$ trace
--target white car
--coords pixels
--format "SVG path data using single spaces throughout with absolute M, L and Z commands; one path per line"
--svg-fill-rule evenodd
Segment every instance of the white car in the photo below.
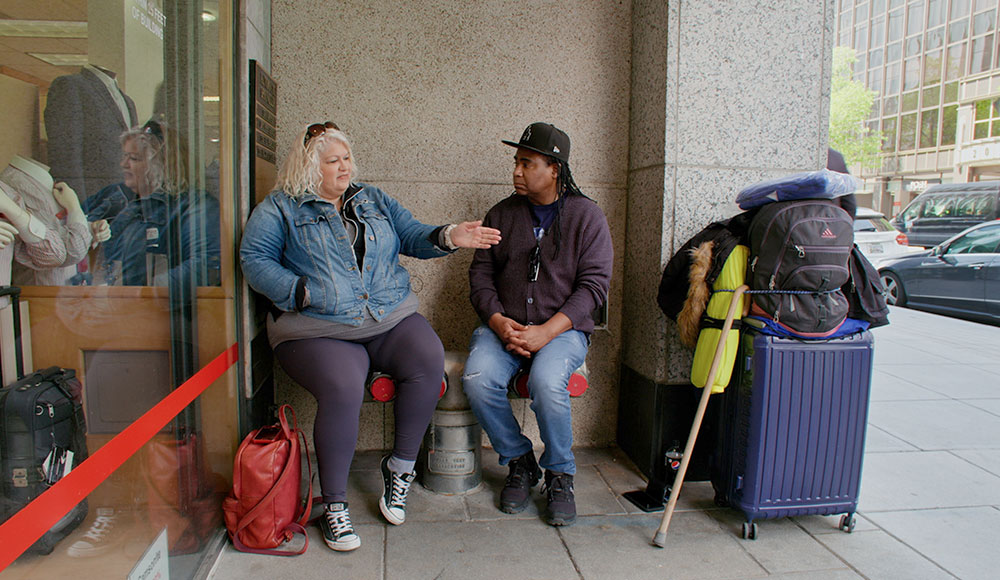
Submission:
M 861 251 L 876 268 L 886 259 L 900 257 L 921 252 L 925 248 L 907 245 L 907 236 L 893 227 L 883 214 L 870 208 L 858 207 L 854 222 L 854 236 L 855 242 Z

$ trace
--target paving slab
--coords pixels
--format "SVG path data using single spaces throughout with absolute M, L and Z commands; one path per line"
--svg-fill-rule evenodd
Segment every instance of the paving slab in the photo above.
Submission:
M 887 432 L 874 425 L 869 424 L 866 431 L 865 444 L 865 452 L 870 453 L 900 451 L 918 451 L 918 448 Z
M 945 395 L 919 386 L 908 380 L 900 378 L 881 368 L 875 368 L 873 372 L 870 401 L 934 400 L 947 399 Z
M 1000 476 L 1000 449 L 982 449 L 980 450 L 964 450 L 952 451 L 953 454 L 997 476 Z
M 1000 566 L 1000 552 L 996 549 L 1000 538 L 1000 511 L 991 507 L 976 507 L 970 508 L 917 510 L 872 514 L 868 515 L 876 524 L 947 571 L 964 580 L 996 580 Z
M 964 399 L 963 402 L 984 410 L 996 416 L 1000 417 L 1000 399 Z M 1000 441 L 997 441 L 997 446 L 1000 446 Z M 998 377 L 998 383 L 1000 383 L 1000 377 Z
M 386 558 L 386 578 L 441 579 L 466 580 L 470 578 L 565 579 L 579 580 L 573 562 L 556 529 L 541 522 L 521 521 L 478 521 L 474 522 L 429 522 L 414 526 L 406 525 L 388 528 L 385 550 Z
M 231 579 L 236 580 L 255 578 L 293 578 L 297 580 L 329 580 L 335 569 L 336 577 L 363 580 L 380 580 L 384 578 L 383 557 L 385 538 L 384 525 L 359 525 L 355 523 L 355 529 L 363 543 L 358 549 L 348 552 L 335 552 L 326 546 L 316 525 L 307 527 L 310 543 L 309 548 L 304 554 L 293 557 L 281 557 L 237 552 L 228 542 L 219 557 L 210 577 L 219 580 Z
M 948 452 L 942 451 L 929 452 L 867 453 L 865 459 L 859 503 L 859 508 L 867 517 L 871 517 L 873 512 L 951 507 L 1000 505 L 1000 478 Z
M 847 534 L 838 527 L 842 514 L 834 515 L 817 515 L 797 516 L 790 518 L 794 522 L 812 535 L 816 536 L 822 534 Z M 855 533 L 861 531 L 876 530 L 879 528 L 861 514 L 856 512 L 855 515 Z
M 968 398 L 1000 398 L 1000 388 L 997 388 L 997 375 L 989 371 L 964 364 L 956 364 L 949 360 L 943 362 L 929 361 L 922 357 L 919 364 L 875 366 L 877 369 L 926 389 L 957 399 Z
M 768 575 L 739 544 L 736 539 L 720 532 L 719 525 L 715 520 L 700 512 L 677 513 L 672 520 L 664 549 L 656 547 L 650 542 L 662 518 L 656 515 L 580 518 L 575 525 L 559 531 L 583 579 L 627 578 L 631 580 L 662 579 L 680 580 L 695 579 L 763 578 Z
M 745 519 L 742 513 L 736 510 L 722 510 L 710 514 L 722 525 L 724 530 L 732 532 L 732 537 L 737 538 L 742 548 L 748 552 L 760 566 L 770 574 L 838 569 L 847 567 L 811 535 L 790 518 L 779 518 L 767 520 L 757 520 L 758 532 L 756 540 L 744 540 L 741 536 L 737 536 Z
M 888 433 L 923 450 L 995 448 L 1000 440 L 1000 417 L 961 401 L 941 400 L 937 401 L 911 401 L 875 402 L 870 405 L 869 423 Z
M 854 533 L 823 535 L 817 539 L 845 562 L 868 578 L 904 578 L 908 580 L 947 580 L 955 578 L 921 554 L 880 529 L 860 530 L 856 529 Z

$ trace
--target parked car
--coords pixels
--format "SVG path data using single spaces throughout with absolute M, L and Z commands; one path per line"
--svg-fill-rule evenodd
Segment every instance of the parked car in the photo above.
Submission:
M 908 257 L 897 258 L 883 262 L 878 269 L 887 292 L 887 301 L 898 306 L 908 306 L 963 318 L 1000 323 L 1000 219 L 970 228 L 930 250 Z
M 933 247 L 976 224 L 997 219 L 1000 208 L 1000 180 L 964 183 L 936 184 L 929 187 L 909 204 L 891 223 L 898 230 L 907 235 L 910 244 L 918 246 Z
M 882 213 L 870 208 L 858 207 L 856 213 L 854 223 L 854 240 L 863 254 L 876 268 L 887 259 L 923 252 L 924 247 L 912 246 L 908 245 L 907 236 L 896 230 L 885 217 Z

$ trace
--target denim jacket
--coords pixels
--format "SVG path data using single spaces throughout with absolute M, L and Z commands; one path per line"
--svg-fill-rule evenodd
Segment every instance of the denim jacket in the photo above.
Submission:
M 305 276 L 310 301 L 302 312 L 311 317 L 354 326 L 362 325 L 366 311 L 376 320 L 381 320 L 395 309 L 410 293 L 410 276 L 399 260 L 399 254 L 426 259 L 450 254 L 429 240 L 436 227 L 421 223 L 397 201 L 376 187 L 359 182 L 360 190 L 344 203 L 352 205 L 357 216 L 364 223 L 365 247 L 363 263 L 359 269 L 347 231 L 335 206 L 310 192 L 295 199 L 281 191 L 273 192 L 255 208 L 245 228 L 240 250 L 242 270 L 250 286 L 267 297 L 282 311 L 295 311 L 295 288 L 300 277 Z
M 219 285 L 220 261 L 220 212 L 218 202 L 210 195 L 197 191 L 187 191 L 172 195 L 157 191 L 142 199 L 123 184 L 113 184 L 84 200 L 82 207 L 89 221 L 106 219 L 110 222 L 111 238 L 103 244 L 105 264 L 121 263 L 121 280 L 108 280 L 112 283 L 126 285 L 167 285 L 166 276 L 178 277 L 178 281 L 185 284 L 192 283 L 199 286 Z M 180 256 L 168 257 L 170 232 L 178 230 L 180 242 Z M 154 263 L 162 263 L 163 271 L 154 273 L 155 279 L 151 281 L 147 271 L 151 255 Z M 177 266 L 169 268 L 170 262 L 177 262 Z

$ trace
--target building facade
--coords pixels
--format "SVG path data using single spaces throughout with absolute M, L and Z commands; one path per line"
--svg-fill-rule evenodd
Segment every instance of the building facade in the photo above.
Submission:
M 872 197 L 866 201 L 888 215 L 895 215 L 930 184 L 1000 179 L 1000 38 L 997 34 L 999 13 L 997 0 L 837 0 L 836 43 L 856 50 L 854 78 L 877 94 L 868 122 L 870 130 L 881 130 L 883 136 L 881 168 L 862 172 Z

